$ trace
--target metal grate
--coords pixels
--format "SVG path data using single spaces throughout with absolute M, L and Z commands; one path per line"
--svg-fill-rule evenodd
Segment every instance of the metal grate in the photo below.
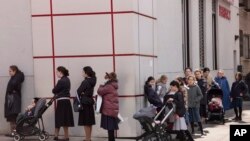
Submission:
M 204 0 L 199 0 L 199 51 L 200 63 L 200 67 L 203 68 L 205 67 L 205 43 L 204 39 L 205 41 L 204 34 L 204 11 L 205 13 L 204 6 Z

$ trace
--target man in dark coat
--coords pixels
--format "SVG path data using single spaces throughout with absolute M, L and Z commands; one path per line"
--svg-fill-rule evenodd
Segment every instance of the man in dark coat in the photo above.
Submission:
M 16 120 L 17 116 L 21 111 L 21 87 L 24 80 L 24 76 L 23 72 L 20 71 L 17 66 L 13 65 L 9 67 L 9 73 L 11 77 L 8 83 L 6 92 L 4 108 L 4 115 L 8 123 L 9 121 L 10 123 L 10 127 L 13 137 L 13 130 L 15 130 L 16 124 Z

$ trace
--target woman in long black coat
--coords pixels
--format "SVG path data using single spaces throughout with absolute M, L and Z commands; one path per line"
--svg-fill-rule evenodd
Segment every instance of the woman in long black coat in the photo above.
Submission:
M 55 112 L 55 135 L 54 140 L 58 140 L 58 136 L 60 128 L 61 127 L 63 127 L 64 131 L 64 140 L 69 140 L 68 127 L 72 127 L 74 126 L 74 122 L 72 108 L 70 101 L 70 86 L 71 88 L 70 79 L 66 76 L 69 76 L 69 72 L 68 71 L 65 67 L 61 66 L 59 66 L 56 73 L 58 78 L 60 78 L 57 83 L 53 90 L 52 89 L 53 94 L 57 95 L 57 104 Z
M 83 80 L 81 84 L 77 90 L 77 94 L 81 97 L 82 110 L 80 111 L 79 112 L 79 118 L 78 125 L 83 126 L 84 126 L 85 133 L 86 139 L 83 141 L 90 141 L 91 139 L 92 125 L 95 125 L 95 118 L 94 109 L 93 104 L 94 106 L 94 101 L 92 97 L 94 92 L 94 88 L 96 84 L 96 78 L 95 73 L 90 66 L 87 66 L 83 68 L 83 75 L 85 79 Z
M 4 110 L 4 114 L 7 121 L 7 122 L 11 122 L 10 123 L 11 134 L 13 134 L 13 130 L 15 130 L 16 124 L 16 120 L 17 116 L 21 111 L 21 90 L 22 84 L 24 80 L 24 76 L 23 72 L 20 71 L 17 66 L 13 65 L 9 67 L 9 74 L 11 77 L 8 83 L 6 92 Z

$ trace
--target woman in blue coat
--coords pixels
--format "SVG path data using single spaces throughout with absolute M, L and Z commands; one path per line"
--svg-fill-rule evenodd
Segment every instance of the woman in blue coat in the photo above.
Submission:
M 223 92 L 223 107 L 225 111 L 230 109 L 230 89 L 229 84 L 227 79 L 224 75 L 224 71 L 223 70 L 219 70 L 217 74 L 217 77 L 215 77 L 215 80 L 218 84 L 222 90 Z

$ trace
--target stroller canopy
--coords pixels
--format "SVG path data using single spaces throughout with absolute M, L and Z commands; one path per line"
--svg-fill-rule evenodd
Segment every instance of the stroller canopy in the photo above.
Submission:
M 133 118 L 138 119 L 143 117 L 147 117 L 152 118 L 156 115 L 157 111 L 156 113 L 156 108 L 155 107 L 151 105 L 151 106 L 140 109 L 137 113 L 134 114 Z
M 41 99 L 40 98 L 36 104 L 35 110 L 34 113 L 34 117 L 40 116 L 38 115 L 41 110 L 45 105 L 46 103 L 46 99 L 42 98 Z

